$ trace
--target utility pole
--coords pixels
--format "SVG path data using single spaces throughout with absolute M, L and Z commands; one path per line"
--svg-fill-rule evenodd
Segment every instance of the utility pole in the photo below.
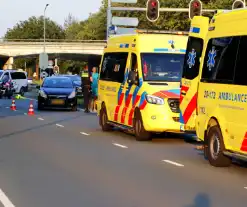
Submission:
M 44 30 L 43 28 L 44 32 L 44 46 L 43 50 L 45 51 L 43 51 L 45 54 L 46 46 L 46 10 L 49 5 L 50 4 L 46 4 L 44 11 L 44 18 L 43 23 L 44 21 Z
M 109 34 L 109 28 L 111 25 L 112 14 L 111 11 L 111 0 L 108 0 L 107 13 L 107 29 L 106 40 L 108 40 Z

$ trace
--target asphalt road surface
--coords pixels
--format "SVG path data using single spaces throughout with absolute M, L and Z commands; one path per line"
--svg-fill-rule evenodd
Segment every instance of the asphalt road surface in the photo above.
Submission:
M 184 141 L 184 135 L 170 135 L 166 137 L 158 137 L 151 142 L 136 142 L 133 136 L 118 131 L 108 132 L 102 132 L 98 125 L 98 117 L 94 114 L 85 114 L 80 111 L 76 112 L 64 111 L 53 111 L 35 112 L 35 116 L 26 116 L 29 100 L 16 100 L 17 111 L 12 111 L 8 108 L 11 104 L 11 100 L 0 100 L 0 207 L 129 207 L 243 207 L 247 207 L 247 179 L 246 175 L 247 169 L 242 165 L 233 164 L 230 168 L 214 168 L 204 159 L 201 152 L 195 149 L 195 142 Z

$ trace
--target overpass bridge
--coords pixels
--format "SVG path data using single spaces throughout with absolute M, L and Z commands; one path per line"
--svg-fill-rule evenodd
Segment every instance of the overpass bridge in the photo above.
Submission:
M 98 58 L 102 56 L 103 50 L 106 45 L 106 40 L 64 40 L 55 39 L 57 40 L 50 39 L 46 39 L 46 52 L 49 56 L 49 58 L 53 59 L 58 57 L 62 59 L 78 60 L 82 60 L 86 61 L 91 58 Z M 7 59 L 6 65 L 10 66 L 13 62 L 13 58 L 19 57 L 28 58 L 35 57 L 37 58 L 39 54 L 43 52 L 44 43 L 42 39 L 12 39 L 0 39 L 0 59 L 1 59 L 0 63 Z

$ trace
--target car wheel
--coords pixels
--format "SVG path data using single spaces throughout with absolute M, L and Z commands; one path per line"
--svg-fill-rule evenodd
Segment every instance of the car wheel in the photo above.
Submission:
M 103 105 L 100 111 L 99 122 L 100 125 L 102 129 L 102 131 L 110 131 L 112 128 L 112 126 L 108 124 L 108 118 L 106 109 L 104 105 Z
M 219 167 L 227 167 L 231 165 L 231 159 L 223 154 L 225 148 L 222 134 L 220 129 L 219 126 L 211 126 L 209 130 L 206 138 L 207 142 L 205 147 L 205 151 L 204 153 L 208 158 L 209 161 L 212 166 Z
M 20 95 L 23 96 L 24 96 L 25 91 L 23 87 L 21 87 L 20 91 Z
M 145 130 L 145 128 L 144 128 L 142 119 L 140 111 L 136 111 L 135 113 L 133 125 L 134 131 L 135 136 L 137 141 L 147 141 L 151 140 L 151 133 Z
M 72 107 L 72 111 L 77 111 L 77 105 L 75 105 Z
M 38 102 L 38 110 L 41 110 L 39 111 L 43 110 L 43 107 L 39 101 Z

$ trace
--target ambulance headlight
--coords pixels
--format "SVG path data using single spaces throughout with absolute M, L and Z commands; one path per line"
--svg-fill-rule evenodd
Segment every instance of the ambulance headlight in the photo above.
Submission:
M 160 105 L 163 105 L 164 103 L 164 99 L 161 98 L 156 96 L 150 95 L 146 95 L 146 99 L 148 103 Z

